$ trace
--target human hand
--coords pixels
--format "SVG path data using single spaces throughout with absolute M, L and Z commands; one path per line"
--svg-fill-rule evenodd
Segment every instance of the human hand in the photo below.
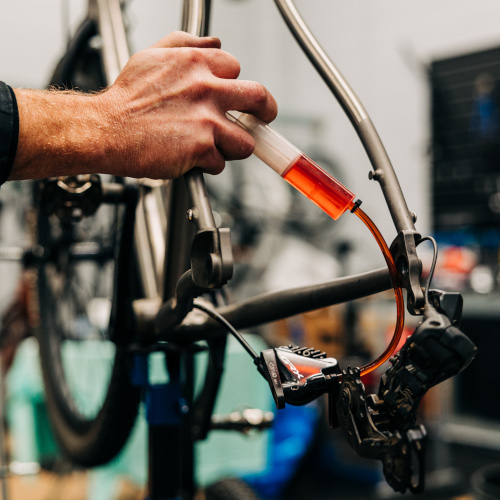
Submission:
M 133 177 L 168 178 L 178 177 L 195 166 L 200 167 L 208 173 L 218 173 L 223 170 L 226 160 L 242 159 L 251 155 L 255 145 L 251 136 L 225 117 L 226 110 L 238 110 L 253 114 L 267 122 L 273 121 L 277 112 L 277 105 L 274 99 L 264 86 L 255 82 L 236 80 L 240 71 L 240 65 L 235 57 L 221 50 L 219 39 L 211 37 L 199 38 L 183 32 L 174 32 L 151 47 L 136 54 L 132 57 L 112 87 L 99 96 L 100 105 L 111 125 L 108 129 L 107 143 L 112 154 L 108 155 L 109 164 L 104 166 L 108 172 Z

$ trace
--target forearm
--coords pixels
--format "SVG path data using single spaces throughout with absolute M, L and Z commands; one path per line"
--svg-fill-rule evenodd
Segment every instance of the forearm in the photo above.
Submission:
M 129 177 L 174 178 L 182 175 L 194 167 L 200 167 L 206 172 L 215 174 L 222 170 L 227 160 L 241 159 L 250 155 L 255 147 L 251 136 L 226 118 L 225 112 L 234 109 L 254 114 L 265 121 L 271 121 L 276 116 L 277 106 L 273 98 L 261 84 L 237 80 L 240 65 L 233 56 L 220 50 L 220 41 L 215 38 L 200 38 L 176 31 L 151 47 L 140 52 L 132 57 L 114 84 L 107 90 L 96 95 L 62 91 L 15 90 L 19 113 L 19 131 L 17 151 L 10 179 L 31 179 L 69 175 L 100 173 Z
M 19 114 L 19 135 L 17 151 L 10 180 L 31 179 L 86 173 L 106 173 L 106 144 L 110 126 L 105 114 L 99 105 L 98 96 L 68 91 L 46 91 L 15 89 Z

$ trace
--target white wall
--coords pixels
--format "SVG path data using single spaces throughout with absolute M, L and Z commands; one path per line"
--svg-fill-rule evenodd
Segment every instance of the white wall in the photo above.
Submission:
M 426 155 L 429 130 L 429 96 L 426 78 L 426 67 L 433 59 L 500 45 L 500 2 L 496 0 L 405 0 L 351 0 L 347 2 L 328 0 L 297 0 L 297 5 L 325 48 L 364 103 L 386 146 L 398 174 L 410 208 L 419 214 L 418 228 L 425 232 L 429 223 L 428 160 Z M 213 32 L 222 38 L 224 48 L 238 56 L 242 64 L 242 78 L 256 79 L 264 82 L 277 98 L 282 116 L 310 116 L 324 120 L 325 129 L 321 136 L 324 149 L 339 159 L 347 186 L 363 199 L 365 208 L 381 226 L 388 239 L 392 239 L 394 233 L 377 185 L 367 180 L 369 165 L 353 129 L 283 25 L 272 0 L 214 0 Z M 65 35 L 62 20 L 63 6 L 69 6 L 72 23 L 85 8 L 84 0 L 19 0 L 4 3 L 0 8 L 0 78 L 13 85 L 43 87 L 55 61 L 63 49 Z M 178 10 L 169 16 L 167 10 L 174 0 L 136 0 L 131 2 L 130 17 L 135 48 L 140 50 L 176 27 L 180 14 Z

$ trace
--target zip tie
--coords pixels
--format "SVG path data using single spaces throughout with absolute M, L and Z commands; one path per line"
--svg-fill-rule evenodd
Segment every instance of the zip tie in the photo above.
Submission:
M 354 204 L 353 208 L 351 209 L 351 213 L 353 213 L 355 212 L 357 208 L 359 208 L 362 203 L 362 200 L 359 199 L 355 201 Z

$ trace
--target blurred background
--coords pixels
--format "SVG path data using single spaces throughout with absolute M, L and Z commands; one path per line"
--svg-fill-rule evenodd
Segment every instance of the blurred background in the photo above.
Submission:
M 428 488 L 421 498 L 500 498 L 482 488 L 492 465 L 500 461 L 500 390 L 497 370 L 500 336 L 500 4 L 494 0 L 418 0 L 353 0 L 346 2 L 296 0 L 296 4 L 324 48 L 365 105 L 392 160 L 411 211 L 417 213 L 417 229 L 438 239 L 440 254 L 433 287 L 462 292 L 465 302 L 462 328 L 481 350 L 473 364 L 461 376 L 436 388 L 427 396 L 420 413 L 430 432 Z M 256 159 L 231 163 L 221 175 L 207 180 L 221 222 L 231 228 L 237 267 L 229 290 L 236 299 L 272 289 L 322 282 L 343 275 L 366 271 L 383 265 L 383 258 L 368 232 L 348 213 L 335 223 Z M 211 32 L 222 39 L 223 48 L 241 60 L 241 78 L 262 81 L 277 99 L 280 111 L 274 127 L 354 192 L 390 243 L 396 235 L 379 186 L 368 180 L 370 164 L 351 125 L 282 22 L 274 3 L 269 0 L 214 0 Z M 83 499 L 140 498 L 145 478 L 144 422 L 139 422 L 132 447 L 116 463 L 96 471 L 76 471 L 58 457 L 43 410 L 43 394 L 39 374 L 27 369 L 36 362 L 36 345 L 28 338 L 6 381 L 7 418 L 12 457 L 26 466 L 29 477 L 11 479 L 11 499 Z M 289 458 L 288 472 L 273 489 L 270 462 L 279 446 L 273 433 L 257 437 L 252 449 L 255 459 L 232 471 L 250 478 L 268 498 L 337 499 L 391 498 L 393 494 L 384 486 L 378 465 L 356 458 L 339 433 L 327 430 L 320 406 L 313 406 L 288 419 L 299 452 Z M 0 78 L 13 87 L 44 88 L 86 8 L 86 0 L 6 1 L 0 9 Z M 261 329 L 263 334 L 322 349 L 343 362 L 360 363 L 382 351 L 395 323 L 395 312 L 390 293 L 304 315 Z M 179 26 L 181 13 L 172 0 L 132 0 L 128 2 L 127 19 L 133 52 L 145 48 Z M 28 245 L 30 182 L 12 182 L 0 191 L 0 246 Z M 19 285 L 21 267 L 15 262 L 0 262 L 0 313 L 3 317 Z M 250 372 L 243 383 L 234 374 L 232 381 L 243 392 L 244 382 L 262 388 L 261 400 L 271 409 L 266 386 Z M 220 469 L 198 474 L 207 481 L 228 471 L 225 453 L 220 451 Z M 432 258 L 431 249 L 422 247 L 418 253 L 427 266 Z M 416 326 L 416 318 L 407 317 L 408 333 Z M 207 448 L 199 454 L 213 458 L 217 452 Z M 43 464 L 43 472 L 32 475 L 37 463 Z

